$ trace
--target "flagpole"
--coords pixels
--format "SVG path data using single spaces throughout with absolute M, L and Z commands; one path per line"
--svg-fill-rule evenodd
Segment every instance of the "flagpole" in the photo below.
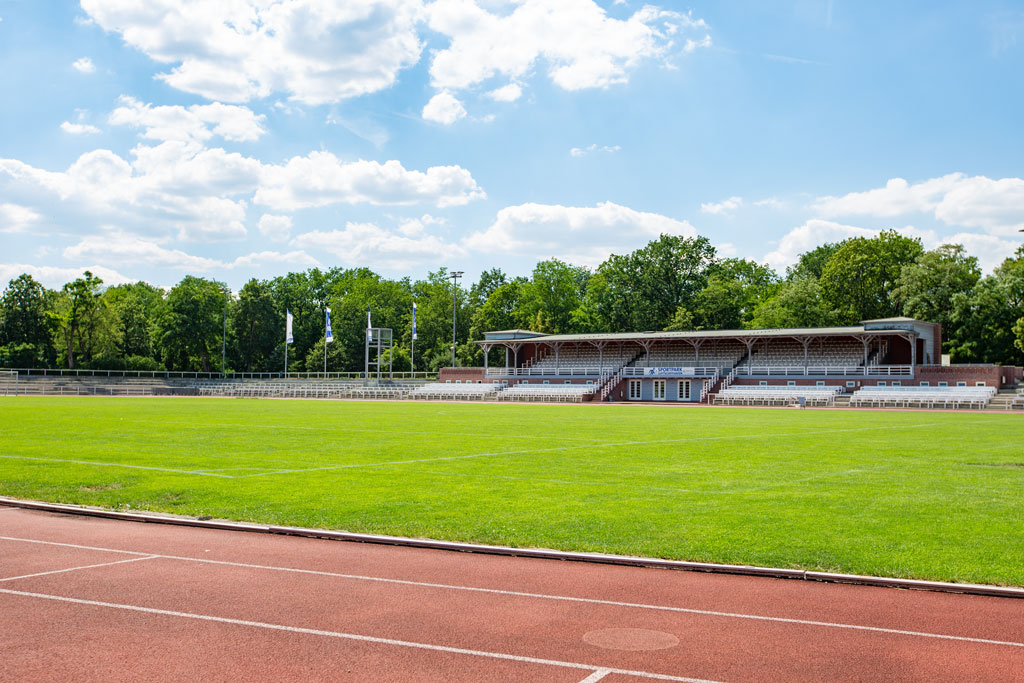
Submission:
M 414 364 L 415 352 L 415 342 L 417 337 L 416 318 L 416 303 L 413 301 L 412 331 L 411 344 L 411 361 L 410 363 L 411 377 L 414 378 L 415 368 Z

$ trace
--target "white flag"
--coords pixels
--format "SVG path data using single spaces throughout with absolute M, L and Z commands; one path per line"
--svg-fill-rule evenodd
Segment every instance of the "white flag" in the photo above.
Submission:
M 330 308 L 326 308 L 326 330 L 325 343 L 329 343 L 333 341 L 333 336 L 331 326 L 330 316 L 331 310 Z
M 293 317 L 291 313 L 286 308 L 286 343 L 293 343 L 293 330 L 292 332 Z
M 416 341 L 418 337 L 417 332 L 416 316 L 417 308 L 417 304 L 413 301 L 412 310 L 412 339 Z

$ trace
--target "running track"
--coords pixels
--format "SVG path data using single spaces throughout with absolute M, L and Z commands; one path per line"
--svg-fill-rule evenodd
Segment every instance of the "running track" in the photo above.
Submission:
M 622 683 L 655 680 L 770 681 L 855 681 L 874 680 L 977 681 L 1020 680 L 1024 673 L 1024 604 L 1021 600 L 495 556 L 128 522 L 0 507 L 0 681 L 106 680 L 548 681 Z

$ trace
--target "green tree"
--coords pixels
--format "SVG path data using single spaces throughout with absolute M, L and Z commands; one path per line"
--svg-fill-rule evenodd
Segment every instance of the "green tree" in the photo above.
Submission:
M 976 257 L 968 256 L 962 245 L 943 245 L 937 249 L 925 252 L 913 263 L 904 266 L 891 296 L 894 302 L 906 316 L 942 324 L 947 337 L 957 337 L 952 321 L 953 301 L 957 294 L 969 294 L 981 279 L 981 271 Z
M 811 278 L 816 280 L 820 279 L 827 263 L 835 253 L 845 242 L 838 243 L 826 243 L 800 255 L 797 263 L 787 269 L 786 279 L 792 281 L 800 279 Z
M 924 252 L 919 239 L 904 237 L 894 230 L 880 232 L 875 238 L 854 238 L 843 242 L 826 263 L 820 280 L 824 296 L 830 307 L 837 312 L 842 323 L 853 323 L 865 320 L 892 317 L 899 313 L 890 295 L 898 280 L 903 267 L 913 263 Z
M 165 364 L 169 369 L 212 371 L 211 358 L 220 347 L 223 331 L 224 297 L 225 284 L 192 276 L 187 276 L 167 294 L 166 305 L 156 323 L 156 340 Z
M 837 318 L 824 299 L 821 288 L 816 279 L 808 277 L 785 282 L 773 297 L 759 303 L 753 312 L 750 327 L 759 329 L 778 328 L 800 328 L 836 325 Z
M 104 310 L 101 292 L 102 279 L 93 275 L 90 271 L 85 271 L 82 277 L 64 285 L 55 310 L 52 315 L 58 327 L 58 334 L 62 342 L 62 348 L 68 368 L 75 369 L 76 354 L 87 362 L 92 356 L 102 314 Z
M 744 259 L 726 259 L 715 264 L 711 268 L 707 286 L 695 297 L 693 314 L 696 329 L 707 330 L 737 329 L 748 327 L 758 304 L 770 298 L 778 290 L 778 277 L 770 267 Z
M 1024 245 L 1012 257 L 1008 258 L 989 276 L 982 278 L 970 293 L 956 293 L 952 299 L 951 328 L 947 347 L 955 363 L 990 363 L 1020 365 L 1024 363 L 1024 351 L 1017 346 L 1017 323 L 1024 314 Z
M 55 351 L 53 345 L 53 318 L 48 314 L 56 296 L 26 273 L 10 281 L 0 300 L 0 346 L 9 346 L 13 350 L 8 354 L 13 356 L 8 362 L 12 366 L 24 367 L 23 363 L 27 360 L 29 366 L 50 365 L 55 361 Z M 15 346 L 19 349 L 16 360 L 12 354 Z
M 107 307 L 112 313 L 111 329 L 113 346 L 119 358 L 133 356 L 151 357 L 153 353 L 152 332 L 157 317 L 163 304 L 163 292 L 145 282 L 138 282 L 110 287 L 104 292 L 103 297 Z
M 272 366 L 271 362 L 277 349 L 284 340 L 285 321 L 283 309 L 274 302 L 271 284 L 254 278 L 249 280 L 239 291 L 237 299 L 233 302 L 230 320 L 233 356 L 237 368 L 246 372 L 279 370 L 280 366 Z
M 522 285 L 518 319 L 521 325 L 539 332 L 564 333 L 573 331 L 573 313 L 582 302 L 590 275 L 589 271 L 585 267 L 573 266 L 557 259 L 551 259 L 537 263 L 535 267 L 531 279 Z

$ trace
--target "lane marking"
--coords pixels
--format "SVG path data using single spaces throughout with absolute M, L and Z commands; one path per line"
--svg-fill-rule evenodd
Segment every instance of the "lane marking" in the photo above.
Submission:
M 765 433 L 729 435 L 636 441 L 590 443 L 581 445 L 482 453 L 432 458 L 412 459 L 371 463 L 359 463 L 323 466 L 300 469 L 281 469 L 246 475 L 237 475 L 233 478 L 240 478 L 344 469 L 381 467 L 395 465 L 458 460 L 483 457 L 567 451 L 572 450 L 659 444 L 755 438 L 783 438 L 809 436 L 844 432 L 877 431 L 885 429 L 906 429 L 936 426 L 943 423 L 928 423 L 913 425 L 898 425 L 886 427 L 874 427 L 805 431 L 794 433 L 785 433 L 771 434 Z
M 691 683 L 716 683 L 709 680 L 617 668 L 601 668 L 588 664 L 448 646 L 332 631 L 216 616 L 76 598 L 0 588 L 0 593 L 68 603 L 190 619 L 308 635 L 312 635 L 455 654 L 565 668 L 604 671 L 617 674 L 657 680 Z
M 606 677 L 608 675 L 614 672 L 609 669 L 598 669 L 578 683 L 595 683 Z
M 68 463 L 109 467 L 117 467 L 137 469 L 150 470 L 224 478 L 237 478 L 232 476 L 214 473 L 208 473 L 201 471 L 175 469 L 150 466 L 124 464 L 118 463 L 61 459 L 13 455 L 0 455 L 0 458 L 50 462 Z
M 1008 641 L 853 624 L 720 611 L 681 607 L 538 593 L 417 581 L 294 568 L 150 553 L 78 545 L 14 537 L 0 536 L 0 540 L 15 541 L 148 556 L 156 558 L 268 571 L 275 571 L 352 580 L 515 597 L 656 611 L 817 627 L 859 631 L 964 642 L 1024 648 L 1024 642 Z
M 16 580 L 57 574 L 69 572 L 96 568 L 141 561 L 141 560 L 154 559 L 159 556 L 153 555 L 147 555 L 140 557 L 135 557 L 127 559 L 90 565 L 47 571 L 24 575 L 4 578 L 0 578 L 0 582 L 4 582 Z

